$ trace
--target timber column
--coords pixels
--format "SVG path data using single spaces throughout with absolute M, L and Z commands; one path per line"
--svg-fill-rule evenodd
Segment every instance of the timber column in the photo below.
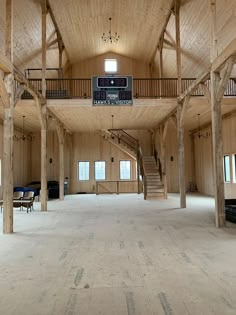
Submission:
M 41 211 L 47 211 L 47 108 L 46 101 L 43 105 L 41 102 L 42 112 L 41 137 Z M 41 4 L 42 8 L 42 94 L 45 100 L 46 100 L 46 48 L 47 50 L 46 43 L 46 29 L 47 9 L 46 0 L 43 0 Z
M 179 163 L 179 179 L 180 201 L 180 207 L 182 208 L 186 208 L 186 198 L 185 179 L 185 175 L 184 152 L 184 128 L 182 123 L 181 122 L 181 118 L 183 106 L 183 103 L 178 102 L 177 107 L 177 119 L 178 137 L 178 141 Z M 176 37 L 176 53 L 177 65 L 178 87 L 178 96 L 180 96 L 182 92 L 182 79 L 181 62 L 181 58 L 180 35 L 180 0 L 175 0 L 175 15 Z
M 4 124 L 3 155 L 3 196 L 3 233 L 13 233 L 13 138 L 14 128 L 13 121 L 14 99 L 14 84 L 13 69 L 11 69 L 11 73 L 7 74 L 4 78 L 6 90 L 9 98 L 4 110 Z M 13 11 L 12 0 L 6 0 L 6 33 L 5 50 L 7 58 L 13 63 Z

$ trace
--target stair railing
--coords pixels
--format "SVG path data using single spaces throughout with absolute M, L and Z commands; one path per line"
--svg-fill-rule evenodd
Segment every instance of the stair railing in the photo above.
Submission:
M 138 140 L 133 137 L 123 130 L 121 129 L 108 129 L 112 136 L 116 137 L 116 138 L 118 141 L 118 143 L 122 143 L 126 145 L 132 149 L 133 150 L 137 151 L 138 145 Z

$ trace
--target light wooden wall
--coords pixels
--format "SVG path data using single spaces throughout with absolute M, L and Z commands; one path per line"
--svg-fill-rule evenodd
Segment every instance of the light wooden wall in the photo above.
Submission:
M 204 194 L 213 196 L 214 193 L 213 188 L 213 173 L 212 146 L 211 127 L 201 130 L 201 134 L 209 136 L 198 138 L 196 135 L 194 141 L 195 149 L 196 171 L 196 177 L 197 187 L 199 192 Z M 236 118 L 235 114 L 223 119 L 222 125 L 223 147 L 223 154 L 231 156 L 236 153 L 236 144 L 234 136 L 236 133 Z M 232 172 L 232 164 L 231 167 L 231 183 L 225 183 L 224 187 L 225 189 L 225 198 L 236 198 L 236 183 L 233 183 Z M 222 162 L 222 168 L 223 166 L 223 160 Z
M 148 64 L 138 60 L 133 59 L 120 55 L 110 52 L 96 57 L 91 59 L 85 60 L 82 62 L 72 65 L 72 78 L 91 78 L 91 76 L 100 75 L 105 75 L 104 68 L 104 59 L 117 59 L 118 71 L 117 75 L 133 75 L 133 77 L 144 78 L 149 77 L 149 68 Z
M 171 120 L 168 125 L 166 140 L 166 156 L 165 154 L 166 162 L 166 167 L 167 181 L 168 193 L 178 193 L 179 191 L 178 163 L 178 143 L 176 127 Z M 191 149 L 191 139 L 189 136 L 187 131 L 184 138 L 185 154 L 185 179 L 186 191 L 190 191 L 190 186 L 193 180 L 193 176 L 192 169 L 193 171 L 192 162 L 193 157 Z M 158 137 L 156 137 L 155 144 L 158 152 L 159 145 L 158 141 Z M 160 152 L 157 153 L 160 155 Z
M 54 180 L 59 181 L 59 150 L 58 137 L 56 132 L 48 132 L 47 139 L 47 180 Z M 40 175 L 41 173 L 41 146 L 40 133 L 34 133 L 34 139 L 32 143 L 32 180 L 36 181 L 40 181 L 41 177 Z M 69 138 L 65 137 L 66 141 L 65 142 L 65 177 L 69 177 L 69 150 L 68 139 Z M 50 163 L 50 159 L 52 159 L 52 163 Z
M 14 145 L 13 150 L 14 150 L 13 161 L 13 185 L 16 186 L 23 186 L 30 182 L 31 180 L 32 168 L 31 170 L 32 148 L 32 142 L 20 140 L 21 141 L 14 141 Z M 1 179 L 0 194 L 0 198 L 2 198 L 4 179 L 3 153 L 3 126 L 1 123 L 0 128 L 0 148 L 1 170 L 1 174 L 2 178 Z M 17 136 L 19 136 L 22 134 L 18 131 L 14 131 Z
M 72 171 L 73 175 L 72 180 L 72 193 L 82 192 L 93 193 L 95 192 L 94 167 L 94 162 L 97 161 L 102 160 L 106 161 L 106 180 L 115 181 L 119 180 L 119 160 L 131 160 L 131 180 L 136 180 L 136 161 L 109 142 L 103 139 L 99 134 L 91 133 L 77 133 L 73 135 L 73 160 Z M 90 161 L 90 181 L 78 181 L 77 177 L 77 173 L 78 161 Z M 136 184 L 133 182 L 133 191 L 135 191 Z M 114 157 L 114 162 L 111 162 L 111 157 Z M 112 189 L 112 183 L 111 186 Z
M 197 134 L 194 136 L 194 140 L 196 169 L 196 183 L 198 192 L 208 195 L 213 195 L 213 167 L 212 150 L 212 146 L 211 127 L 201 130 L 200 134 L 204 136 L 199 138 Z

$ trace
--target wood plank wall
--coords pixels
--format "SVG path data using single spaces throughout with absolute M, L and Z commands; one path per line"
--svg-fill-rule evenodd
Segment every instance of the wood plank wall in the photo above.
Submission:
M 195 147 L 196 173 L 196 179 L 198 190 L 202 193 L 208 195 L 213 195 L 213 180 L 212 157 L 212 144 L 211 129 L 210 127 L 200 131 L 204 136 L 209 135 L 206 137 L 200 137 L 202 138 L 195 137 L 194 143 Z M 224 155 L 231 155 L 236 154 L 236 144 L 234 136 L 236 133 L 236 116 L 235 114 L 223 119 L 222 129 L 223 143 L 223 151 Z M 232 164 L 231 166 L 231 182 L 224 185 L 225 191 L 225 198 L 236 198 L 236 183 L 233 183 L 232 172 Z
M 21 141 L 14 141 L 14 145 L 13 168 L 13 173 L 14 171 L 13 182 L 14 186 L 23 186 L 30 182 L 31 181 L 32 173 L 31 163 L 32 157 L 32 142 L 19 140 Z M 4 168 L 3 167 L 3 127 L 4 126 L 0 125 L 0 150 L 1 168 Z M 2 199 L 3 187 L 4 180 L 2 174 L 2 169 L 1 169 L 1 173 L 2 179 L 1 177 L 0 194 L 0 199 Z M 15 130 L 15 134 L 20 137 L 21 133 L 20 132 Z
M 120 55 L 113 53 L 108 53 L 101 55 L 91 59 L 85 60 L 82 62 L 72 65 L 72 78 L 91 78 L 91 76 L 100 75 L 105 75 L 104 68 L 104 59 L 117 59 L 118 67 L 118 71 L 117 75 L 133 75 L 133 77 L 146 78 L 150 77 L 149 70 L 149 65 L 141 61 L 133 59 Z

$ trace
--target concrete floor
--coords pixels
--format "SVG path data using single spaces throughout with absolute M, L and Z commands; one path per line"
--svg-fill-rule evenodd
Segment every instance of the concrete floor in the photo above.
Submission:
M 224 229 L 215 229 L 214 224 L 214 202 L 212 198 L 193 195 L 187 197 L 188 209 L 178 209 L 179 199 L 178 195 L 170 194 L 168 201 L 143 201 L 143 195 L 79 195 L 67 196 L 64 201 L 48 201 L 49 212 L 39 212 L 39 202 L 35 206 L 36 210 L 30 214 L 14 209 L 14 235 L 0 235 L 0 315 L 30 315 L 95 315 L 99 314 L 108 315 L 191 314 L 217 314 L 221 315 L 236 314 L 236 225 L 230 224 Z M 0 229 L 2 232 L 2 216 L 0 216 Z

